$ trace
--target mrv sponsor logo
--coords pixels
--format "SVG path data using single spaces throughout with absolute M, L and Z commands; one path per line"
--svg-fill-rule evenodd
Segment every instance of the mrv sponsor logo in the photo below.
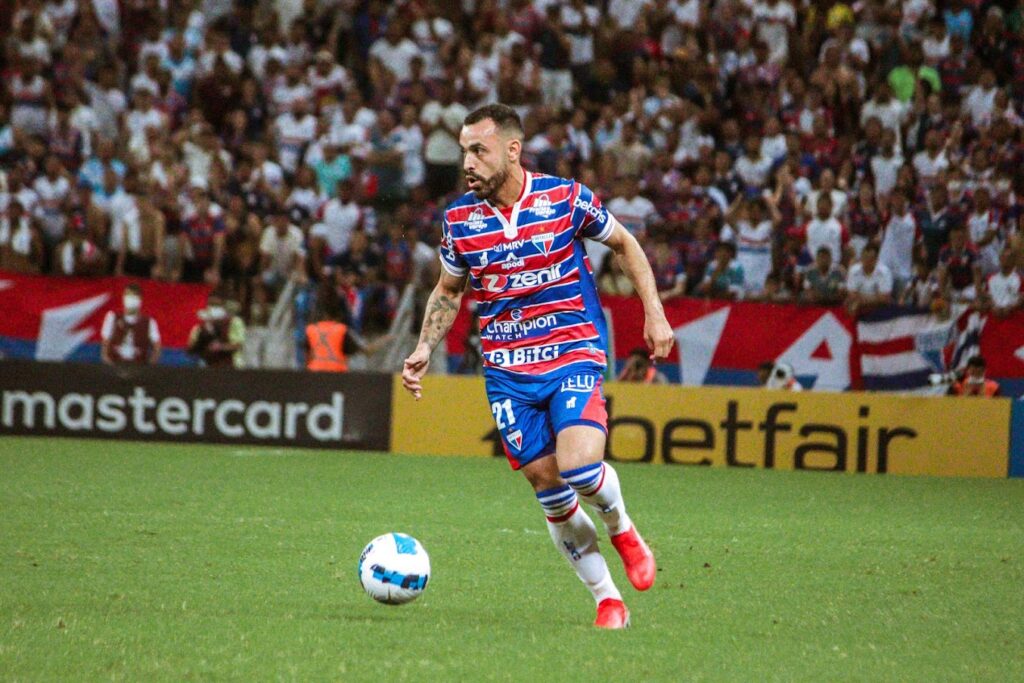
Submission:
M 200 398 L 186 399 L 174 396 L 159 399 L 147 393 L 145 387 L 135 386 L 130 394 L 72 392 L 57 396 L 44 391 L 4 390 L 0 396 L 0 422 L 7 429 L 18 427 L 77 432 L 99 432 L 111 435 L 132 432 L 142 435 L 177 436 L 199 436 L 266 439 L 292 439 L 308 437 L 320 442 L 341 442 L 343 434 L 345 397 L 343 393 L 333 391 L 329 402 L 320 403 Z
M 521 339 L 527 336 L 535 330 L 544 330 L 554 327 L 557 322 L 556 314 L 549 314 L 524 320 L 522 318 L 522 310 L 517 308 L 511 312 L 511 320 L 500 321 L 494 320 L 487 326 L 485 334 L 491 341 L 511 341 Z
M 541 362 L 552 361 L 559 357 L 559 347 L 553 345 L 509 350 L 501 349 L 485 354 L 490 363 L 499 367 L 510 367 Z
M 482 288 L 487 291 L 498 292 L 534 287 L 558 280 L 561 276 L 561 263 L 542 270 L 507 274 L 488 274 L 481 277 Z

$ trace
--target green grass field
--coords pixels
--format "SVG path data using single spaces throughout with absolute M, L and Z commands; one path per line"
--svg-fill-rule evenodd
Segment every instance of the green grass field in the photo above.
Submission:
M 633 629 L 612 633 L 593 630 L 593 600 L 552 546 L 530 489 L 502 460 L 398 457 L 390 455 L 63 440 L 1 438 L 0 454 L 0 680 L 315 680 L 370 681 L 585 680 L 1024 681 L 1024 482 L 716 470 L 667 466 L 622 465 L 618 467 L 631 511 L 659 558 L 658 582 L 647 594 L 631 591 L 609 543 L 613 570 L 633 613 Z M 431 555 L 434 573 L 426 593 L 412 605 L 388 608 L 365 596 L 355 575 L 359 551 L 370 538 L 393 529 L 417 535 Z

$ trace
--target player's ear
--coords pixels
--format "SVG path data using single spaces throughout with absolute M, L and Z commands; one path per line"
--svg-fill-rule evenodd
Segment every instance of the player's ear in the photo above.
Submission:
M 507 158 L 510 163 L 516 163 L 520 157 L 522 144 L 520 140 L 512 137 L 507 144 Z

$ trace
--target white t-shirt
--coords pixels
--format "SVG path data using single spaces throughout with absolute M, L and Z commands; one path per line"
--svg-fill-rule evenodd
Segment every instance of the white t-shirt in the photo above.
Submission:
M 426 140 L 424 156 L 428 163 L 444 165 L 451 165 L 458 164 L 461 159 L 461 150 L 457 138 L 445 129 L 439 129 L 430 133 Z M 442 120 L 446 122 L 449 129 L 460 130 L 464 120 L 469 112 L 463 105 L 454 102 L 446 107 L 438 101 L 434 100 L 427 103 L 423 108 L 420 118 L 421 122 L 428 126 L 433 126 Z
M 607 14 L 620 29 L 625 29 L 632 28 L 640 15 L 650 4 L 650 0 L 610 0 L 607 10 Z
M 412 35 L 424 59 L 425 75 L 436 78 L 444 76 L 444 69 L 438 55 L 440 44 L 446 42 L 454 33 L 454 27 L 450 21 L 442 17 L 418 19 L 412 26 Z M 430 33 L 433 27 L 433 35 Z
M 828 248 L 831 254 L 833 263 L 842 263 L 842 246 L 845 239 L 845 230 L 841 223 L 833 216 L 823 221 L 815 217 L 807 223 L 805 228 L 807 249 L 813 259 L 818 249 L 823 246 Z
M 317 130 L 317 119 L 311 114 L 307 114 L 301 118 L 297 118 L 291 111 L 287 111 L 275 119 L 275 130 L 277 138 L 279 160 L 282 168 L 290 172 L 294 173 L 300 163 L 303 148 L 315 138 Z
M 877 263 L 871 275 L 866 273 L 862 263 L 858 262 L 852 265 L 847 276 L 846 288 L 850 292 L 869 296 L 888 295 L 892 293 L 893 285 L 892 275 L 888 268 L 882 263 Z
M 743 268 L 744 274 L 744 288 L 748 293 L 757 294 L 763 290 L 765 281 L 772 270 L 772 256 L 773 226 L 771 221 L 765 220 L 755 226 L 748 221 L 738 221 L 736 229 L 727 224 L 722 231 L 721 240 L 735 242 L 737 250 L 736 259 Z
M 615 197 L 606 204 L 606 208 L 632 235 L 641 235 L 645 234 L 649 223 L 657 219 L 658 215 L 653 203 L 645 197 L 638 195 L 629 200 L 624 197 Z
M 843 192 L 837 189 L 834 189 L 829 192 L 829 197 L 832 205 L 831 216 L 835 218 L 840 218 L 844 216 L 847 208 L 848 200 L 848 196 Z M 815 214 L 817 209 L 817 202 L 821 194 L 821 190 L 812 190 L 806 195 L 805 202 L 805 207 L 810 213 Z
M 329 255 L 339 254 L 345 251 L 348 247 L 352 233 L 358 225 L 363 214 L 363 209 L 354 201 L 343 205 L 340 200 L 336 198 L 327 202 L 324 206 L 321 221 L 312 226 L 309 236 L 322 238 L 327 244 Z
M 381 65 L 393 74 L 396 80 L 400 82 L 407 80 L 410 76 L 410 64 L 413 58 L 417 56 L 423 57 L 421 50 L 411 39 L 404 38 L 396 45 L 392 45 L 382 36 L 374 42 L 369 51 L 369 56 L 380 61 Z
M 561 16 L 570 44 L 570 61 L 573 66 L 587 64 L 594 60 L 594 32 L 600 21 L 600 14 L 596 7 L 585 5 L 582 12 L 567 3 L 561 8 Z M 581 28 L 585 14 L 589 28 L 585 29 Z
M 899 141 L 900 137 L 900 127 L 907 114 L 908 106 L 893 97 L 886 104 L 880 104 L 872 99 L 865 103 L 862 107 L 860 117 L 861 126 L 872 117 L 878 117 L 883 127 L 893 131 Z
M 310 104 L 313 100 L 313 91 L 307 84 L 300 82 L 294 85 L 283 84 L 274 89 L 272 96 L 276 111 L 283 112 L 291 110 L 297 101 L 304 101 Z
M 755 159 L 751 159 L 748 155 L 743 155 L 734 163 L 734 170 L 740 178 L 746 185 L 756 187 L 763 187 L 766 185 L 772 165 L 772 159 L 765 156 L 761 156 Z
M 756 3 L 753 8 L 753 17 L 757 27 L 757 34 L 769 47 L 770 52 L 769 61 L 776 63 L 784 63 L 788 56 L 788 29 L 796 26 L 796 15 L 793 5 L 783 0 L 772 6 L 764 2 Z
M 282 274 L 288 274 L 294 265 L 294 259 L 297 254 L 304 254 L 302 232 L 297 226 L 289 225 L 284 236 L 279 236 L 275 227 L 269 226 L 264 229 L 260 242 L 260 253 L 271 258 L 271 269 Z
M 421 130 L 418 126 L 414 125 L 407 128 L 403 126 L 396 127 L 394 131 L 400 140 L 400 148 L 404 151 L 403 160 L 403 183 L 406 187 L 411 188 L 421 185 L 425 179 L 425 168 L 423 157 L 424 138 Z
M 1005 276 L 1000 272 L 990 275 L 987 280 L 987 289 L 994 305 L 1000 308 L 1005 308 L 1015 306 L 1021 301 L 1022 289 L 1022 279 L 1020 273 L 1016 270 Z
M 882 240 L 879 252 L 879 262 L 887 267 L 895 277 L 905 282 L 910 280 L 913 274 L 913 249 L 918 237 L 918 230 L 916 220 L 910 211 L 901 216 L 892 216 L 883 228 Z
M 981 126 L 987 123 L 993 112 L 995 105 L 994 99 L 998 89 L 994 87 L 986 90 L 979 85 L 972 88 L 963 103 L 963 111 L 971 116 L 972 122 L 975 126 Z
M 915 169 L 923 181 L 927 182 L 935 178 L 949 167 L 949 163 L 945 151 L 941 151 L 936 157 L 932 157 L 926 150 L 922 150 L 915 155 L 912 162 Z
M 871 158 L 870 163 L 873 177 L 875 178 L 875 187 L 876 195 L 880 196 L 890 193 L 895 186 L 898 176 L 899 169 L 903 166 L 904 161 L 902 156 L 898 154 L 894 154 L 891 158 L 887 158 L 879 154 Z
M 996 213 L 990 210 L 979 214 L 973 211 L 969 215 L 967 221 L 969 237 L 971 242 L 976 244 L 982 240 L 988 231 L 995 230 L 997 235 L 993 241 L 984 246 L 978 247 L 980 262 L 983 274 L 987 275 L 999 271 L 999 255 L 1003 247 L 1003 241 L 1000 224 Z

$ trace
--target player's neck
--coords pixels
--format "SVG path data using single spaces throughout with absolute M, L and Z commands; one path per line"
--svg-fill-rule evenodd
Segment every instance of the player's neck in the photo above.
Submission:
M 494 194 L 493 204 L 498 207 L 507 207 L 512 205 L 519 200 L 525 187 L 526 175 L 525 169 L 521 167 L 515 167 L 500 189 Z

